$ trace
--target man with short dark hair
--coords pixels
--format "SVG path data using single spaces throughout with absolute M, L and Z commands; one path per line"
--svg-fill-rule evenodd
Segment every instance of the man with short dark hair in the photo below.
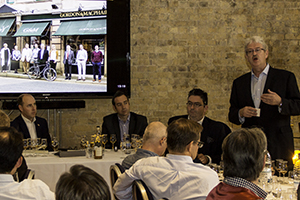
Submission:
M 195 88 L 190 91 L 188 95 L 187 110 L 188 115 L 175 116 L 169 119 L 168 124 L 175 120 L 180 118 L 184 118 L 189 119 L 198 123 L 203 126 L 203 130 L 201 133 L 201 141 L 205 143 L 202 148 L 199 148 L 198 155 L 194 162 L 200 162 L 203 164 L 215 163 L 219 164 L 221 157 L 222 151 L 221 147 L 223 140 L 231 131 L 229 127 L 225 124 L 221 122 L 213 120 L 205 116 L 208 110 L 208 99 L 206 91 L 196 88 Z
M 208 167 L 198 163 L 193 163 L 193 159 L 196 158 L 200 142 L 200 135 L 202 128 L 199 124 L 191 120 L 181 118 L 171 123 L 167 129 L 167 144 L 169 152 L 166 157 L 150 157 L 139 160 L 128 170 L 125 171 L 117 180 L 113 188 L 113 190 L 117 198 L 121 200 L 132 199 L 132 181 L 141 179 L 148 187 L 154 198 L 155 199 L 165 198 L 174 200 L 191 199 L 195 199 L 204 200 L 212 188 L 216 186 L 219 182 L 217 173 Z
M 3 200 L 31 199 L 42 200 L 55 200 L 54 193 L 50 191 L 48 186 L 40 180 L 34 180 L 26 179 L 19 183 L 14 181 L 12 176 L 16 171 L 19 166 L 21 166 L 22 160 L 23 143 L 23 139 L 22 134 L 18 132 L 15 128 L 11 127 L 0 127 L 0 182 L 0 199 Z
M 122 162 L 122 166 L 126 169 L 129 169 L 137 160 L 148 157 L 155 156 L 162 156 L 164 153 L 167 147 L 167 143 L 166 141 L 167 137 L 166 126 L 160 122 L 151 122 L 147 127 L 143 136 L 143 144 L 141 148 L 137 149 L 136 153 L 132 155 L 127 156 Z
M 131 141 L 131 134 L 137 134 L 143 136 L 145 129 L 148 125 L 146 116 L 139 115 L 133 112 L 130 112 L 130 104 L 129 99 L 122 91 L 117 91 L 113 97 L 112 102 L 113 108 L 116 113 L 108 115 L 103 118 L 102 130 L 102 134 L 107 134 L 109 139 L 111 134 L 116 134 L 117 140 L 115 146 L 119 148 L 120 146 L 120 142 L 126 140 L 125 136 L 128 135 Z M 108 142 L 107 146 L 109 149 L 112 145 Z
M 56 185 L 55 193 L 56 195 L 56 200 L 70 200 L 75 199 L 73 200 L 80 199 L 107 200 L 111 200 L 110 190 L 105 180 L 97 173 L 91 169 L 82 165 L 75 165 L 70 168 L 70 172 L 66 172 L 61 175 Z
M 46 138 L 47 140 L 47 150 L 52 150 L 51 143 L 47 121 L 43 118 L 39 117 L 36 116 L 37 110 L 36 101 L 34 97 L 32 95 L 28 94 L 23 94 L 19 96 L 17 101 L 19 110 L 22 113 L 11 122 L 11 126 L 16 128 L 18 131 L 22 132 L 25 139 L 29 138 L 33 139 L 40 138 Z
M 224 200 L 239 199 L 255 200 L 260 199 L 264 199 L 267 197 L 267 193 L 258 186 L 256 184 L 259 176 L 264 167 L 264 163 L 266 154 L 267 146 L 267 140 L 265 135 L 262 130 L 257 128 L 249 129 L 242 128 L 229 134 L 224 140 L 222 147 L 223 151 L 224 171 L 223 173 L 225 178 L 223 182 L 222 182 L 211 191 L 206 200 L 220 199 Z

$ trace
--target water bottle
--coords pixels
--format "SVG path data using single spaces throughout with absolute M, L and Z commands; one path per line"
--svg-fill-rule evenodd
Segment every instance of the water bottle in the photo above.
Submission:
M 266 158 L 265 165 L 262 172 L 260 174 L 259 181 L 262 182 L 270 182 L 268 183 L 272 182 L 272 171 L 271 166 L 272 168 L 272 162 L 271 157 L 268 151 L 266 153 Z

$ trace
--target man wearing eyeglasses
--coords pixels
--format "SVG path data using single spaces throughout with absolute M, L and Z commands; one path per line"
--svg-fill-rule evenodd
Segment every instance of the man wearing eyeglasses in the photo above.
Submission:
M 245 51 L 245 57 L 252 69 L 251 72 L 245 74 L 234 80 L 232 88 L 230 100 L 229 119 L 232 123 L 246 127 L 251 127 L 256 126 L 264 129 L 268 142 L 268 149 L 273 159 L 281 158 L 282 159 L 288 160 L 289 168 L 291 170 L 293 165 L 292 160 L 294 150 L 293 133 L 290 124 L 290 115 L 300 115 L 300 95 L 296 79 L 294 74 L 285 70 L 272 68 L 267 62 L 268 54 L 269 54 L 267 45 L 262 38 L 258 36 L 255 36 L 246 40 Z
M 196 88 L 190 91 L 188 95 L 187 110 L 188 115 L 175 116 L 169 119 L 168 124 L 172 123 L 171 122 L 180 118 L 184 118 L 189 119 L 198 123 L 203 126 L 203 130 L 201 133 L 201 142 L 203 142 L 203 147 L 198 149 L 198 155 L 194 162 L 199 162 L 203 164 L 215 163 L 219 164 L 221 157 L 222 151 L 221 147 L 224 139 L 231 131 L 229 127 L 225 124 L 221 122 L 215 121 L 205 116 L 208 110 L 208 102 L 207 93 L 200 89 Z
M 193 162 L 197 155 L 200 141 L 200 134 L 202 127 L 194 121 L 181 118 L 171 123 L 167 128 L 167 144 L 169 152 L 166 157 L 155 156 L 141 159 L 134 163 L 132 167 L 119 176 L 113 188 L 114 193 L 119 200 L 125 200 L 132 199 L 132 183 L 136 180 L 142 180 L 148 187 L 154 199 L 166 198 L 172 200 L 193 199 L 204 200 L 208 194 L 219 182 L 217 173 L 207 166 Z

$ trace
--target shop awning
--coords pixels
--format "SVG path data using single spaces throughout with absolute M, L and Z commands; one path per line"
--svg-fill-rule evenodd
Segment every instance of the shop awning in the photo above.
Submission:
M 77 35 L 95 35 L 106 34 L 106 19 L 97 19 L 95 20 L 86 20 L 68 21 L 62 22 L 58 29 L 54 35 L 58 36 Z
M 0 19 L 0 35 L 1 37 L 6 36 L 8 32 L 13 24 L 15 20 L 15 18 L 8 18 L 6 19 Z
M 14 36 L 16 37 L 25 36 L 41 36 L 46 27 L 48 26 L 49 22 L 42 22 L 40 23 L 23 23 L 19 30 L 18 30 Z

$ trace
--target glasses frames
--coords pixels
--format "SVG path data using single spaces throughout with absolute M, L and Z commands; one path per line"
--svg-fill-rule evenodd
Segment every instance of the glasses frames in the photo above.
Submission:
M 198 102 L 193 102 L 189 101 L 185 104 L 189 107 L 192 107 L 193 106 L 197 108 L 202 107 L 200 106 L 204 106 L 202 104 Z
M 265 51 L 265 49 L 259 47 L 255 49 L 250 49 L 246 50 L 246 54 L 249 55 L 253 55 L 254 51 L 257 55 L 258 54 L 262 51 Z

